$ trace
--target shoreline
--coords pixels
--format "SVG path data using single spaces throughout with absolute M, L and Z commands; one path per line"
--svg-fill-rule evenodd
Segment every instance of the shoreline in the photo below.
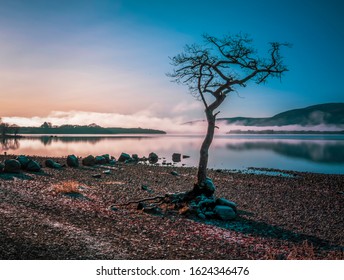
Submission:
M 343 185 L 344 175 L 295 172 L 296 177 L 271 176 L 260 174 L 230 173 L 225 171 L 209 170 L 208 174 L 217 187 L 215 196 L 230 199 L 238 204 L 239 216 L 234 221 L 204 220 L 187 217 L 171 212 L 164 215 L 152 215 L 136 209 L 136 205 L 123 206 L 116 209 L 108 209 L 111 205 L 158 195 L 181 192 L 191 189 L 196 178 L 196 168 L 187 167 L 117 164 L 75 168 L 65 167 L 60 170 L 43 167 L 42 172 L 25 172 L 4 178 L 4 173 L 0 173 L 0 259 L 344 259 L 343 211 L 344 193 Z M 74 185 L 75 198 L 63 193 L 63 188 L 72 187 L 67 184 Z M 49 157 L 32 157 L 42 164 Z M 51 158 L 62 164 L 67 160 L 63 157 Z M 178 171 L 178 176 L 171 175 L 172 170 Z M 100 178 L 93 178 L 94 174 L 101 174 Z M 1 154 L 0 163 L 6 157 Z

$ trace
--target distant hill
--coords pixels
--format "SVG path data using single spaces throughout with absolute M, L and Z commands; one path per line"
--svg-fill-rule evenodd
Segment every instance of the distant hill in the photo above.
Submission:
M 233 124 L 245 126 L 278 126 L 295 125 L 306 126 L 327 125 L 331 125 L 340 126 L 344 125 L 344 103 L 325 103 L 327 104 L 322 104 L 311 106 L 304 108 L 291 110 L 280 113 L 272 117 L 264 118 L 248 118 L 244 117 L 224 118 L 219 118 L 218 121 L 225 121 L 229 124 Z
M 102 127 L 95 124 L 82 126 L 78 125 L 73 125 L 51 126 L 43 125 L 40 127 L 19 127 L 20 134 L 166 134 L 166 132 L 161 130 L 148 129 L 140 128 L 118 128 L 120 127 L 106 128 Z

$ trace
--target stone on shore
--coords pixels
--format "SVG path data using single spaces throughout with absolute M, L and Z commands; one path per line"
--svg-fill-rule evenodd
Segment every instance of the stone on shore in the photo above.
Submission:
M 22 169 L 26 169 L 30 160 L 27 156 L 23 155 L 20 155 L 15 159 L 20 162 L 21 166 Z
M 68 155 L 67 160 L 67 165 L 70 167 L 79 167 L 79 162 L 78 158 L 74 155 Z
M 39 163 L 37 161 L 31 160 L 30 160 L 26 168 L 27 171 L 34 172 L 39 172 L 41 171 L 41 167 Z
M 126 153 L 123 153 L 123 151 L 118 159 L 118 162 L 123 162 L 130 161 L 131 159 L 130 155 Z
M 217 198 L 215 204 L 216 202 L 216 205 L 228 206 L 232 208 L 235 212 L 236 214 L 237 212 L 237 204 L 235 202 L 228 200 L 224 198 Z
M 159 159 L 157 154 L 153 152 L 151 154 L 150 152 L 148 159 L 150 164 L 154 164 L 157 163 Z
M 5 166 L 3 166 L 5 165 L 0 162 L 0 172 L 2 172 L 3 171 Z
M 214 213 L 221 219 L 226 221 L 235 219 L 236 218 L 236 214 L 232 207 L 220 205 L 217 205 L 213 210 Z
M 94 156 L 90 155 L 82 159 L 82 164 L 85 166 L 93 166 L 97 163 L 95 163 L 95 159 Z
M 56 162 L 51 159 L 47 159 L 45 162 L 45 166 L 49 168 L 57 169 L 61 169 L 62 167 L 62 165 Z
M 96 156 L 95 159 L 95 164 L 106 164 L 107 162 L 106 158 L 102 156 Z
M 4 163 L 4 172 L 13 173 L 20 173 L 21 167 L 21 165 L 19 161 L 14 159 L 6 159 Z

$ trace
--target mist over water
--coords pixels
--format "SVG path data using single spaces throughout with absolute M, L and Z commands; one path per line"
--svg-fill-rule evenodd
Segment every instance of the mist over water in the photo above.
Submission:
M 303 171 L 323 173 L 344 174 L 344 135 L 216 135 L 210 150 L 209 159 L 209 168 L 230 169 L 244 169 L 249 167 L 282 169 L 286 170 Z M 17 155 L 21 154 L 30 155 L 58 157 L 65 157 L 69 154 L 80 156 L 108 154 L 118 158 L 122 151 L 129 154 L 137 154 L 141 157 L 148 156 L 151 151 L 157 153 L 161 159 L 158 163 L 172 163 L 172 154 L 177 153 L 190 156 L 175 165 L 198 166 L 199 150 L 203 139 L 202 135 L 108 135 L 94 136 L 68 135 L 56 137 L 45 136 L 39 137 L 35 136 L 18 139 L 8 139 L 1 143 L 1 153 L 13 154 Z

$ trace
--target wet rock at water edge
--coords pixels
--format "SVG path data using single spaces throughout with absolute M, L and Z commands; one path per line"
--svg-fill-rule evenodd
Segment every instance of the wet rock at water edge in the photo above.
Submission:
M 150 164 L 154 164 L 158 162 L 159 159 L 157 154 L 153 152 L 149 154 L 148 160 Z
M 181 162 L 181 154 L 179 153 L 173 153 L 172 156 L 172 161 L 175 162 Z
M 139 158 L 137 154 L 133 154 L 132 156 L 132 160 L 135 162 L 139 162 Z
M 25 170 L 27 167 L 30 160 L 27 156 L 23 155 L 21 155 L 17 157 L 16 160 L 20 162 L 21 166 L 21 168 Z
M 123 153 L 123 151 L 118 159 L 118 162 L 123 162 L 123 163 L 127 161 L 130 161 L 131 159 L 130 155 L 126 153 Z
M 41 167 L 39 163 L 33 160 L 30 160 L 26 168 L 27 171 L 34 172 L 39 172 L 41 171 Z
M 51 159 L 47 159 L 45 162 L 45 166 L 49 168 L 57 169 L 61 169 L 62 167 L 62 165 L 56 162 Z
M 68 155 L 67 158 L 67 165 L 70 167 L 79 167 L 79 162 L 78 158 L 74 155 Z
M 216 215 L 221 219 L 226 221 L 228 220 L 232 220 L 236 218 L 236 214 L 232 207 L 220 205 L 216 205 L 218 206 L 215 206 L 214 210 L 213 210 Z
M 95 160 L 94 156 L 90 155 L 82 159 L 82 164 L 85 166 L 94 166 L 95 164 Z
M 0 172 L 2 172 L 3 171 L 5 166 L 3 166 L 5 165 L 0 162 Z
M 109 154 L 105 154 L 101 156 L 104 158 L 105 158 L 106 162 L 106 163 L 110 163 L 110 161 L 111 159 Z
M 19 161 L 14 159 L 6 159 L 4 163 L 4 172 L 13 173 L 20 173 L 21 165 Z
M 101 156 L 96 156 L 95 159 L 95 164 L 99 164 L 97 165 L 102 164 L 106 164 L 107 162 L 105 157 Z

